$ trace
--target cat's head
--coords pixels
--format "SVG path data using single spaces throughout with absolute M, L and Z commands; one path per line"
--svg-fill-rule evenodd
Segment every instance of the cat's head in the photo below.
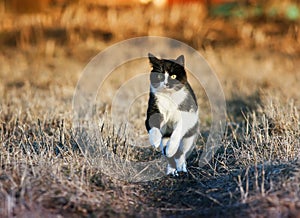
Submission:
M 176 91 L 182 88 L 187 82 L 187 76 L 184 67 L 184 57 L 183 55 L 179 56 L 176 60 L 170 59 L 171 60 L 165 59 L 159 59 L 150 53 L 148 54 L 149 60 L 152 66 L 152 70 L 150 75 L 151 89 L 155 89 L 152 91 L 167 92 Z

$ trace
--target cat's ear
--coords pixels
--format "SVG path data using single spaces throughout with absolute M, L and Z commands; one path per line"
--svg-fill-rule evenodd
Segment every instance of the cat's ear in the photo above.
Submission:
M 182 66 L 184 66 L 184 60 L 185 62 L 184 55 L 179 55 L 181 56 L 177 57 L 176 61 L 175 59 L 176 63 L 177 63 L 181 65 Z
M 160 60 L 153 55 L 154 54 L 148 53 L 148 57 L 150 62 L 152 66 L 155 65 L 159 64 L 160 62 Z

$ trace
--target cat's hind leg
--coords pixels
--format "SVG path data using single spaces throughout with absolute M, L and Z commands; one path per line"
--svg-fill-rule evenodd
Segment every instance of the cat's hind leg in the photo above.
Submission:
M 173 157 L 171 158 L 167 158 L 168 161 L 167 170 L 166 174 L 169 175 L 178 176 L 178 173 L 176 169 L 176 162 L 174 158 Z
M 191 153 L 194 147 L 194 144 L 196 140 L 197 136 L 195 135 L 194 135 L 187 138 L 183 138 L 181 142 L 180 146 L 174 157 L 175 157 L 176 168 L 177 172 L 187 172 L 187 168 L 186 159 Z

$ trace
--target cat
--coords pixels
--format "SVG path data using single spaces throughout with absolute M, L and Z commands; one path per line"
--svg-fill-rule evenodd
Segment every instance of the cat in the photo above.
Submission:
M 168 175 L 178 176 L 178 172 L 187 172 L 187 165 L 186 160 L 193 150 L 198 134 L 199 123 L 198 110 L 198 106 L 195 95 L 190 85 L 187 80 L 187 75 L 184 66 L 184 56 L 182 55 L 175 59 L 159 59 L 150 53 L 149 52 L 148 56 L 152 69 L 150 76 L 150 90 L 147 113 L 145 124 L 149 135 L 150 144 L 156 148 L 160 147 L 161 153 L 167 157 L 168 163 L 166 173 Z

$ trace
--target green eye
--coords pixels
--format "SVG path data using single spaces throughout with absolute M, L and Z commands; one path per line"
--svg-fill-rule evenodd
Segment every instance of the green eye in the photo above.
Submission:
M 171 75 L 171 79 L 176 79 L 176 75 Z

